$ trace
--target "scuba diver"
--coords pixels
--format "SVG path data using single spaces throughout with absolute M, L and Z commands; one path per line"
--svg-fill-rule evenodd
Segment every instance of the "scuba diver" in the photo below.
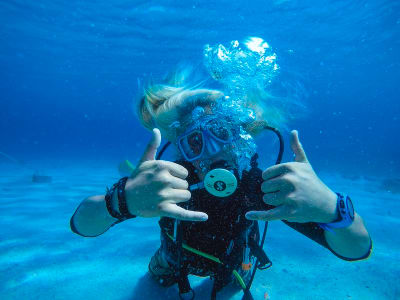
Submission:
M 234 280 L 244 290 L 244 299 L 252 299 L 250 287 L 257 269 L 266 269 L 272 264 L 263 248 L 268 221 L 281 220 L 290 227 L 326 248 L 343 260 L 354 261 L 368 258 L 372 249 L 372 241 L 361 218 L 355 211 L 349 196 L 340 192 L 335 193 L 319 179 L 310 164 L 299 140 L 297 131 L 292 131 L 290 145 L 294 155 L 294 162 L 281 163 L 284 142 L 278 130 L 270 125 L 270 121 L 263 119 L 262 110 L 254 104 L 237 106 L 219 90 L 186 87 L 171 82 L 151 85 L 146 88 L 138 106 L 138 115 L 141 122 L 153 135 L 140 161 L 129 176 L 122 178 L 102 195 L 88 197 L 78 207 L 70 221 L 72 231 L 82 236 L 93 237 L 100 235 L 116 224 L 135 217 L 160 218 L 161 245 L 149 262 L 149 273 L 157 282 L 166 287 L 178 284 L 180 299 L 194 299 L 194 292 L 190 286 L 188 275 L 209 276 L 214 280 L 210 299 L 216 299 L 218 291 Z M 280 149 L 275 164 L 263 170 L 258 167 L 258 156 L 265 155 L 268 147 L 260 146 L 257 152 L 254 137 L 265 130 L 273 132 L 278 137 Z M 159 159 L 169 145 L 176 150 L 177 158 L 174 162 Z M 159 152 L 162 136 L 169 141 Z M 264 231 L 260 232 L 257 221 L 265 221 Z

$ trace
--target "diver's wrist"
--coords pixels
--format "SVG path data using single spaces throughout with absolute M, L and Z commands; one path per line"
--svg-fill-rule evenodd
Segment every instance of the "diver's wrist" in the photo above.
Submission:
M 129 177 L 122 177 L 118 182 L 114 184 L 112 188 L 107 190 L 105 197 L 106 206 L 109 213 L 113 218 L 117 219 L 116 223 L 122 222 L 127 219 L 136 217 L 136 215 L 131 214 L 128 208 L 128 205 L 126 200 L 125 191 L 126 182 L 128 181 Z
M 344 228 L 351 226 L 354 220 L 354 207 L 350 197 L 347 195 L 343 195 L 339 193 L 336 193 L 336 219 L 330 222 L 324 223 L 318 223 L 319 226 L 325 230 L 329 231 L 333 231 L 333 229 Z
M 329 193 L 327 196 L 327 203 L 328 209 L 327 209 L 329 213 L 327 219 L 320 223 L 331 223 L 337 221 L 340 215 L 338 210 L 337 207 L 337 201 L 338 197 L 337 194 L 330 190 L 329 189 Z

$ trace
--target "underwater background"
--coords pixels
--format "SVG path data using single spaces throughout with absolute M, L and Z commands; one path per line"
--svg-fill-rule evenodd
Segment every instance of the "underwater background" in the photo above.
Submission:
M 55 1 L 3 1 L 0 5 L 0 283 L 0 299 L 177 299 L 177 288 L 165 290 L 154 286 L 146 274 L 148 261 L 160 243 L 156 219 L 136 219 L 117 226 L 98 238 L 86 239 L 73 234 L 69 228 L 69 220 L 78 204 L 87 196 L 102 193 L 119 178 L 117 164 L 124 159 L 138 160 L 151 136 L 139 123 L 134 112 L 135 103 L 145 82 L 152 78 L 157 81 L 182 61 L 202 69 L 204 45 L 228 44 L 233 40 L 242 41 L 252 36 L 264 38 L 275 51 L 280 70 L 275 80 L 287 84 L 304 107 L 283 132 L 287 141 L 289 129 L 297 129 L 310 162 L 318 174 L 333 190 L 347 192 L 351 195 L 357 212 L 362 216 L 374 242 L 374 252 L 369 260 L 353 263 L 341 261 L 322 248 L 278 222 L 271 222 L 265 248 L 274 265 L 270 270 L 258 272 L 252 288 L 255 299 L 400 299 L 400 213 L 400 102 L 400 2 L 379 0 L 363 1 L 304 0 L 246 1 Z M 192 278 L 198 299 L 208 299 L 211 287 L 209 281 Z M 32 174 L 51 176 L 50 183 L 32 183 Z M 241 291 L 223 293 L 220 299 L 241 299 Z M 293 159 L 290 149 L 286 146 L 285 161 Z

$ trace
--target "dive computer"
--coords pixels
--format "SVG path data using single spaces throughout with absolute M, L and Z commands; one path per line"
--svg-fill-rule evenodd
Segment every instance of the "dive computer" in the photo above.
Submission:
M 330 223 L 318 223 L 319 226 L 325 230 L 332 231 L 332 229 L 343 228 L 345 228 L 349 226 L 353 223 L 355 214 L 354 212 L 354 208 L 351 200 L 349 196 L 347 195 L 343 195 L 339 193 L 337 193 L 337 210 L 339 214 L 339 215 L 338 219 Z

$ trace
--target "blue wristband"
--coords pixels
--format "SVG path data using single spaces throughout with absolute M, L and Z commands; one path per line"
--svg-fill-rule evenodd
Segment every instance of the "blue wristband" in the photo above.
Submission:
M 333 232 L 333 229 L 341 228 L 345 228 L 349 226 L 353 223 L 354 219 L 354 208 L 351 200 L 349 196 L 340 194 L 341 193 L 337 193 L 337 210 L 339 214 L 339 215 L 338 219 L 333 222 L 329 223 L 318 223 L 319 226 L 325 230 Z

